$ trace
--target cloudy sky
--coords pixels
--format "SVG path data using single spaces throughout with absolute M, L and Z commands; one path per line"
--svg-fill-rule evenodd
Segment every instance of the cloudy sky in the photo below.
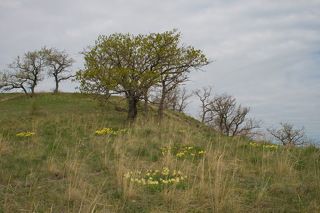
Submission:
M 17 56 L 27 51 L 36 49 L 43 46 L 60 48 L 67 51 L 76 59 L 75 70 L 81 68 L 83 62 L 79 52 L 88 46 L 93 44 L 98 35 L 119 32 L 141 33 L 160 32 L 177 28 L 183 35 L 183 42 L 203 50 L 213 63 L 206 67 L 203 72 L 197 72 L 192 74 L 190 82 L 186 85 L 190 90 L 204 86 L 212 85 L 216 93 L 227 93 L 235 96 L 242 105 L 250 106 L 252 116 L 263 121 L 266 128 L 283 121 L 288 121 L 299 127 L 304 126 L 310 137 L 320 139 L 320 0 L 174 0 L 133 0 L 129 1 L 115 0 L 0 0 L 0 69 L 3 70 Z M 53 83 L 50 79 L 41 84 L 39 89 L 48 91 L 53 88 Z M 197 103 L 194 99 L 188 108 L 191 114 L 197 114 Z M 65 91 L 73 91 L 74 85 L 66 82 L 61 89 Z

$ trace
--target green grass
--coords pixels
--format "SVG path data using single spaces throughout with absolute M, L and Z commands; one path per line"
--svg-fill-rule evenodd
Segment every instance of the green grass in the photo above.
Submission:
M 32 99 L 18 94 L 0 94 L 0 212 L 320 212 L 320 150 L 314 147 L 296 148 L 288 149 L 281 147 L 275 150 L 269 150 L 260 146 L 254 147 L 250 145 L 250 141 L 244 138 L 232 138 L 221 136 L 213 132 L 192 118 L 178 113 L 166 112 L 166 119 L 160 123 L 151 116 L 147 118 L 140 116 L 135 124 L 130 126 L 126 124 L 126 112 L 118 109 L 126 107 L 126 102 L 120 98 L 112 98 L 109 104 L 103 105 L 87 96 L 79 94 L 40 94 Z M 132 182 L 123 176 L 130 171 L 160 170 L 167 166 L 171 171 L 178 170 L 188 177 L 181 185 L 162 186 L 154 188 Z M 161 147 L 177 147 L 192 146 L 206 151 L 204 157 L 177 158 L 174 151 L 162 154 Z M 127 129 L 127 132 L 112 136 L 97 136 L 94 131 L 108 126 L 114 129 Z M 29 131 L 35 132 L 34 136 L 23 138 L 17 137 L 16 132 Z

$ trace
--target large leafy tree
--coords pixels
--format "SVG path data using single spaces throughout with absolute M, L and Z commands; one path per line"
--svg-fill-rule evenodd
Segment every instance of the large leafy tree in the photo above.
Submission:
M 207 60 L 200 50 L 196 50 L 191 47 L 179 46 L 180 34 L 174 30 L 161 33 L 153 33 L 146 35 L 142 35 L 120 34 L 118 33 L 107 36 L 100 36 L 93 47 L 84 52 L 85 68 L 78 72 L 77 76 L 81 84 L 81 91 L 102 94 L 109 96 L 114 93 L 124 93 L 128 103 L 128 119 L 133 120 L 137 114 L 137 102 L 142 99 L 150 88 L 160 84 L 165 73 L 173 75 L 174 72 L 181 73 L 191 67 L 185 64 L 191 61 L 206 64 Z

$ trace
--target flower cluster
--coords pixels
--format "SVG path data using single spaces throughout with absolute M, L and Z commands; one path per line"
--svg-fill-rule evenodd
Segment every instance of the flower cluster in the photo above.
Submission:
M 173 154 L 174 155 L 178 158 L 180 159 L 191 158 L 199 158 L 204 156 L 205 152 L 202 148 L 193 146 L 173 147 L 168 146 L 161 148 L 161 150 L 163 155 L 169 154 Z
M 258 147 L 268 150 L 276 150 L 278 149 L 278 145 L 272 144 L 264 144 L 260 143 L 250 142 L 249 145 L 253 147 Z
M 111 128 L 103 128 L 99 130 L 94 131 L 96 132 L 94 133 L 99 136 L 108 135 L 116 135 L 120 133 L 123 133 L 127 131 L 126 129 L 115 130 Z
M 35 135 L 35 132 L 31 132 L 27 131 L 29 132 L 20 132 L 15 135 L 18 137 L 30 137 Z
M 169 168 L 165 167 L 160 171 L 161 170 L 148 170 L 144 173 L 140 172 L 142 171 L 137 171 L 133 172 L 131 171 L 125 174 L 124 177 L 133 183 L 150 186 L 156 186 L 160 187 L 160 189 L 164 187 L 165 186 L 177 184 L 181 184 L 186 180 L 187 176 L 184 176 L 181 171 L 177 171 L 177 170 L 170 171 Z

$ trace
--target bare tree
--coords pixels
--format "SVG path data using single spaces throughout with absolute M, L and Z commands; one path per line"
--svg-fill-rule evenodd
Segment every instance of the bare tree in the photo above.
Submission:
M 278 129 L 270 128 L 272 129 L 267 129 L 267 130 L 274 138 L 280 142 L 285 146 L 290 146 L 303 145 L 305 142 L 306 144 L 306 138 L 304 130 L 304 128 L 299 129 L 295 129 L 293 124 L 287 123 L 280 123 L 280 126 L 282 126 Z
M 203 87 L 200 91 L 200 89 L 194 91 L 194 93 L 199 99 L 201 103 L 201 110 L 200 114 L 201 122 L 203 123 L 207 123 L 206 118 L 207 113 L 211 112 L 210 111 L 209 107 L 211 99 L 212 88 L 210 87 Z
M 188 100 L 188 99 L 192 97 L 192 93 L 188 93 L 185 87 L 184 86 L 182 90 L 179 90 L 178 97 L 177 111 L 180 112 L 185 112 L 185 110 L 187 106 L 190 103 L 186 101 Z
M 43 51 L 33 51 L 25 53 L 21 59 L 19 56 L 14 60 L 12 64 L 9 65 L 10 70 L 5 75 L 4 72 L 1 76 L 1 83 L 0 83 L 2 90 L 7 91 L 19 88 L 23 90 L 25 94 L 29 94 L 33 96 L 35 92 L 35 88 L 38 84 L 43 78 L 42 73 L 45 67 L 45 57 Z
M 248 113 L 250 111 L 248 107 L 243 107 L 237 104 L 235 98 L 231 96 L 227 95 L 221 95 L 216 97 L 212 100 L 207 108 L 208 112 L 205 119 L 208 124 L 223 134 L 230 136 L 251 136 L 253 133 L 253 129 L 257 128 L 259 127 L 259 123 L 252 119 L 247 118 Z
M 188 104 L 187 100 L 193 95 L 191 94 L 189 94 L 184 86 L 182 89 L 179 87 L 177 87 L 169 93 L 166 98 L 166 108 L 168 108 L 178 112 L 184 112 Z
M 166 94 L 165 99 L 163 100 L 163 109 L 170 109 L 179 112 L 184 112 L 186 108 L 189 103 L 188 100 L 192 95 L 193 94 L 188 93 L 185 87 L 181 88 L 180 87 L 176 87 Z M 157 104 L 158 104 L 161 102 L 162 97 L 162 93 L 160 92 L 161 93 L 157 92 L 152 98 L 152 103 Z
M 46 57 L 46 65 L 48 68 L 48 74 L 49 76 L 53 76 L 55 80 L 55 86 L 54 93 L 58 93 L 59 89 L 59 83 L 62 81 L 67 80 L 75 76 L 76 75 L 72 75 L 68 69 L 69 68 L 71 67 L 74 62 L 74 58 L 73 60 L 66 52 L 57 50 L 57 49 L 52 48 L 48 49 L 47 48 L 43 48 L 43 52 L 45 53 Z
M 26 83 L 27 79 L 24 74 L 25 73 L 20 72 L 16 73 L 10 73 L 10 71 L 5 72 L 7 73 L 0 73 L 0 91 L 10 91 L 14 89 L 22 89 L 25 94 L 27 95 L 28 93 L 25 83 Z

